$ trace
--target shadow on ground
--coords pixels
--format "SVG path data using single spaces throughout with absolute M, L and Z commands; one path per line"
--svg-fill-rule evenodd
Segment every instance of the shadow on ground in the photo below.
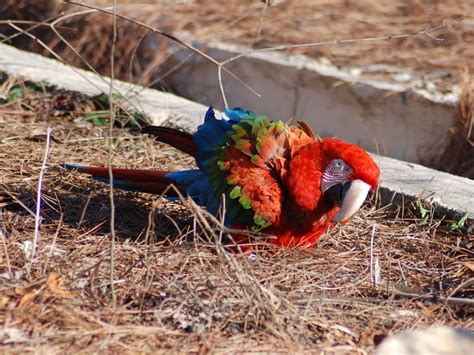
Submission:
M 149 199 L 138 194 L 120 191 L 115 193 L 114 201 L 115 207 L 115 231 L 118 238 L 129 238 L 139 240 L 145 238 L 147 227 L 151 225 L 151 234 L 157 242 L 168 239 L 176 239 L 192 229 L 193 221 L 192 214 L 178 202 L 171 202 L 165 201 L 156 208 L 152 208 L 152 200 L 160 197 L 148 195 Z M 42 209 L 43 223 L 50 224 L 57 222 L 62 218 L 64 224 L 74 228 L 89 230 L 96 227 L 95 234 L 110 234 L 110 224 L 111 212 L 108 191 L 85 187 L 75 187 L 67 191 L 47 191 L 43 194 Z M 8 191 L 25 206 L 24 207 L 14 199 L 7 195 L 4 199 L 10 200 L 5 205 L 5 209 L 22 216 L 31 215 L 25 208 L 26 207 L 34 212 L 36 208 L 36 199 L 37 191 L 25 188 L 21 189 L 16 189 L 5 186 L 4 190 Z

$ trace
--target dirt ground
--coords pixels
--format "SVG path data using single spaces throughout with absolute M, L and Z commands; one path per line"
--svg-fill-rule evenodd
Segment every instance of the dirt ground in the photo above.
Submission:
M 108 140 L 107 111 L 98 101 L 71 93 L 50 91 L 12 78 L 5 78 L 0 85 L 0 235 L 0 348 L 7 353 L 33 352 L 64 353 L 170 351 L 220 352 L 255 351 L 346 351 L 364 354 L 371 351 L 386 336 L 402 330 L 442 324 L 474 330 L 473 309 L 474 238 L 459 221 L 436 221 L 427 205 L 419 204 L 416 215 L 401 206 L 395 210 L 378 208 L 376 196 L 348 224 L 334 229 L 319 242 L 314 251 L 276 250 L 258 252 L 255 260 L 225 250 L 216 242 L 220 230 L 205 214 L 186 202 L 167 202 L 153 195 L 118 191 L 114 192 L 116 238 L 111 261 L 110 198 L 108 188 L 74 172 L 66 171 L 57 165 L 64 162 L 103 165 L 107 163 L 110 147 L 114 166 L 169 169 L 194 166 L 191 159 L 143 135 L 133 126 L 113 129 L 113 140 Z M 45 152 L 48 126 L 52 128 L 50 149 L 42 181 L 41 220 L 36 253 L 32 259 L 38 184 Z M 128 119 L 120 115 L 118 122 Z
M 220 232 L 219 226 L 205 227 L 210 219 L 192 205 L 181 202 L 167 202 L 154 195 L 114 191 L 116 238 L 111 269 L 110 199 L 107 187 L 57 166 L 63 162 L 106 165 L 110 145 L 114 166 L 169 169 L 193 166 L 191 159 L 142 135 L 136 127 L 113 128 L 113 141 L 107 140 L 108 109 L 89 97 L 34 88 L 11 77 L 0 82 L 0 321 L 0 346 L 4 352 L 58 352 L 219 351 L 296 351 L 309 350 L 369 352 L 386 336 L 407 329 L 443 324 L 474 330 L 473 311 L 474 237 L 460 221 L 437 221 L 427 205 L 415 206 L 416 214 L 402 206 L 395 210 L 380 209 L 375 198 L 348 224 L 334 229 L 320 241 L 314 251 L 275 250 L 258 252 L 256 261 L 224 250 L 214 243 Z M 426 32 L 405 38 L 295 49 L 287 52 L 328 58 L 332 63 L 347 67 L 381 64 L 416 70 L 442 88 L 461 81 L 463 69 L 472 69 L 474 29 L 472 16 L 474 5 L 469 0 L 455 1 L 277 1 L 267 8 L 261 1 L 156 1 L 145 6 L 130 0 L 118 2 L 120 11 L 189 40 L 219 39 L 260 47 L 348 39 Z M 32 32 L 68 63 L 110 74 L 111 18 L 94 14 L 67 18 L 58 25 L 58 32 L 77 50 L 76 54 L 48 27 Z M 115 57 L 115 75 L 120 78 L 148 85 L 166 56 L 146 47 L 146 34 L 135 26 L 119 21 L 119 34 Z M 57 15 L 62 4 L 53 1 L 7 0 L 0 8 L 0 18 L 38 21 Z M 38 185 L 46 144 L 46 127 L 53 127 L 51 147 L 43 180 L 41 211 L 42 218 L 35 258 L 31 259 Z M 35 41 L 23 35 L 7 40 L 18 46 L 53 55 Z M 0 31 L 7 39 L 19 30 L 3 23 Z M 93 1 L 89 4 L 110 5 L 110 1 Z M 377 286 L 373 280 L 379 271 L 381 276 Z M 109 270 L 113 270 L 113 293 Z

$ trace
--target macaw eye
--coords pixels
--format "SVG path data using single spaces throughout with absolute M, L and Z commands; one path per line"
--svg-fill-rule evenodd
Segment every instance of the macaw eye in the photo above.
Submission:
M 339 159 L 337 159 L 332 162 L 334 166 L 335 169 L 338 170 L 342 170 L 342 169 L 344 166 L 345 165 L 343 161 Z
M 348 179 L 352 173 L 352 170 L 343 160 L 339 159 L 333 159 L 329 164 L 324 173 L 329 175 L 330 177 L 335 178 L 339 178 Z

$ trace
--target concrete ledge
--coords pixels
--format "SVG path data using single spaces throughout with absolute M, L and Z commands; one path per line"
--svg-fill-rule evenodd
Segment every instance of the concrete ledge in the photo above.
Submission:
M 381 169 L 381 182 L 382 202 L 386 204 L 393 203 L 393 204 L 410 203 L 420 199 L 433 203 L 436 207 L 436 212 L 441 216 L 446 215 L 446 216 L 458 219 L 466 213 L 470 215 L 469 219 L 474 220 L 474 181 L 467 178 L 457 176 L 427 168 L 420 165 L 371 154 Z
M 10 76 L 19 76 L 33 82 L 44 82 L 48 85 L 72 91 L 80 92 L 86 95 L 94 96 L 109 92 L 110 78 L 100 76 L 88 71 L 65 65 L 59 62 L 40 55 L 19 50 L 11 46 L 0 44 L 0 71 Z M 128 109 L 145 113 L 154 124 L 163 124 L 169 121 L 190 129 L 198 124 L 206 112 L 207 107 L 181 97 L 117 80 L 114 80 L 113 85 L 115 92 L 124 97 L 122 104 Z
M 394 196 L 400 200 L 413 201 L 419 198 L 425 198 L 434 202 L 440 212 L 457 218 L 466 213 L 470 213 L 471 219 L 474 218 L 474 182 L 468 179 L 440 172 L 414 164 L 381 156 L 373 155 L 382 170 L 381 186 L 383 200 L 388 204 Z M 44 81 L 59 88 L 79 92 L 88 95 L 97 95 L 108 91 L 109 78 L 98 76 L 89 72 L 69 67 L 58 62 L 38 55 L 26 52 L 4 45 L 0 45 L 0 73 L 20 76 L 25 79 L 35 82 Z M 119 81 L 114 81 L 114 86 L 119 93 L 126 94 L 126 101 L 130 108 L 138 109 L 153 119 L 155 124 L 173 124 L 192 130 L 202 121 L 206 107 L 188 100 L 169 94 Z M 281 118 L 285 113 L 279 112 L 276 118 Z M 189 81 L 187 87 L 193 86 Z M 244 101 L 241 106 L 246 106 Z
M 230 106 L 242 106 L 273 118 L 285 120 L 291 117 L 307 121 L 322 136 L 335 136 L 362 146 L 370 151 L 377 151 L 384 155 L 411 162 L 429 161 L 439 156 L 445 148 L 450 128 L 456 124 L 455 106 L 459 99 L 460 87 L 453 87 L 451 92 L 438 92 L 433 84 L 408 72 L 396 72 L 393 67 L 385 76 L 394 80 L 369 80 L 359 73 L 366 71 L 382 71 L 390 68 L 355 68 L 343 70 L 328 63 L 299 55 L 288 56 L 278 52 L 256 52 L 229 64 L 227 68 L 261 94 L 261 99 L 224 73 L 224 86 Z M 179 69 L 163 80 L 180 95 L 195 101 L 222 108 L 222 102 L 215 67 L 199 56 L 188 58 L 189 50 L 177 50 L 169 63 L 171 67 L 181 62 Z M 207 53 L 219 60 L 225 60 L 241 53 L 249 53 L 248 47 L 216 42 L 206 44 Z

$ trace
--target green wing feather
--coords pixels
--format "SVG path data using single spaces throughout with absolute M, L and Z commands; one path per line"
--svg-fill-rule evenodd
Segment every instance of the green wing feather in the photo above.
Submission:
M 300 141 L 303 136 L 305 144 L 314 140 L 296 127 L 289 127 L 281 121 L 270 121 L 267 116 L 250 113 L 246 117 L 242 118 L 240 122 L 232 126 L 232 130 L 228 132 L 223 144 L 216 148 L 215 156 L 204 162 L 203 166 L 209 177 L 210 183 L 218 198 L 225 194 L 227 217 L 231 224 L 243 224 L 251 226 L 253 231 L 259 231 L 277 222 L 280 217 L 284 193 L 282 183 L 286 163 L 291 156 L 293 151 L 290 142 L 295 141 Z

